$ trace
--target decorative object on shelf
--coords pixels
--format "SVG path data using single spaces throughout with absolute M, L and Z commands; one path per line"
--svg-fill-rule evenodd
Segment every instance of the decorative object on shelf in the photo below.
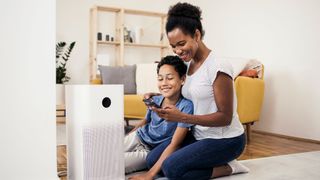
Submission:
M 111 37 L 111 41 L 114 41 L 114 37 Z
M 134 32 L 133 41 L 138 44 L 141 42 L 141 36 L 143 35 L 143 31 L 141 27 L 135 27 Z
M 97 34 L 97 40 L 101 40 L 100 41 L 102 40 L 102 34 L 103 33 L 99 32 Z
M 65 48 L 67 44 L 66 42 L 58 42 L 56 45 L 56 83 L 58 84 L 62 84 L 69 81 L 70 79 L 70 77 L 66 75 L 66 64 L 74 47 L 76 42 L 72 42 L 65 50 Z
M 164 33 L 161 33 L 160 38 L 160 42 L 162 42 L 164 37 Z
M 130 29 L 129 31 L 125 26 L 124 29 L 124 42 L 132 42 L 131 33 Z
M 109 41 L 110 39 L 109 35 L 107 33 L 106 37 L 106 41 Z

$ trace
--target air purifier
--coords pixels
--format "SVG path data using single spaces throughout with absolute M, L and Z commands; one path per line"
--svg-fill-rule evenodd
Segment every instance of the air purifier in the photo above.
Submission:
M 66 85 L 66 118 L 67 140 L 67 152 L 68 180 L 125 180 L 123 144 L 124 140 L 123 97 L 123 85 Z

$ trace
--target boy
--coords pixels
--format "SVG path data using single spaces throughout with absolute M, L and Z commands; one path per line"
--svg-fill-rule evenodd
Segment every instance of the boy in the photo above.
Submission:
M 145 175 L 152 179 L 160 170 L 163 160 L 179 148 L 190 129 L 194 125 L 182 123 L 168 122 L 164 119 L 161 118 L 149 107 L 144 120 L 141 121 L 125 138 L 125 169 L 126 173 L 141 170 L 146 168 L 146 157 L 149 151 L 158 145 L 170 139 L 171 139 L 171 142 L 163 152 L 161 156 L 157 162 Z M 181 59 L 177 56 L 165 56 L 159 63 L 157 67 L 158 81 L 158 87 L 161 95 L 152 97 L 152 101 L 158 106 L 163 107 L 166 105 L 174 105 L 182 112 L 190 114 L 193 114 L 193 105 L 191 101 L 184 98 L 181 94 L 181 88 L 184 83 L 186 76 L 187 67 Z

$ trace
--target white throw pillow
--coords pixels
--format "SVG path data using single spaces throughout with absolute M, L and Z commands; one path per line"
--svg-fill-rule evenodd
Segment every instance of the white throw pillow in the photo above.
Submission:
M 136 80 L 137 94 L 142 94 L 142 95 L 149 92 L 159 92 L 157 85 L 157 63 L 151 63 L 147 64 L 136 64 Z
M 235 79 L 244 69 L 246 65 L 251 59 L 246 58 L 242 58 L 226 57 L 217 57 L 217 59 L 221 59 L 226 60 L 232 65 L 233 69 L 233 78 Z

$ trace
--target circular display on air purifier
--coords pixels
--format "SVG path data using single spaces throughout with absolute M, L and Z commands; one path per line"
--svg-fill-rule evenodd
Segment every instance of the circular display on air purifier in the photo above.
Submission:
M 104 99 L 103 97 L 102 103 L 103 107 L 107 108 L 111 105 L 111 101 L 109 97 L 105 97 Z

